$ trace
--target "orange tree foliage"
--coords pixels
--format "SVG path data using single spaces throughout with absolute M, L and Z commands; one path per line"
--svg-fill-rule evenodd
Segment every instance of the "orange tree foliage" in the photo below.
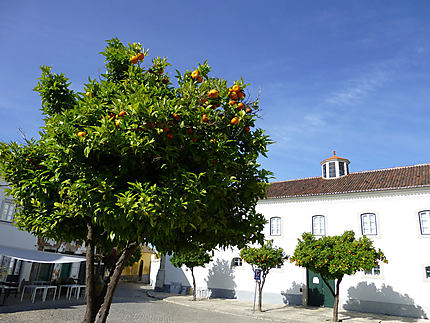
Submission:
M 193 281 L 193 300 L 196 300 L 196 284 L 194 272 L 194 267 L 203 267 L 207 264 L 212 261 L 212 256 L 204 247 L 200 247 L 200 248 L 194 251 L 190 252 L 178 252 L 174 253 L 170 260 L 170 261 L 174 266 L 179 268 L 183 265 L 190 269 Z
M 340 283 L 344 275 L 352 275 L 361 270 L 371 270 L 378 265 L 379 260 L 388 263 L 383 252 L 379 249 L 375 249 L 371 240 L 365 236 L 356 239 L 354 231 L 347 231 L 339 236 L 325 236 L 318 239 L 311 233 L 302 233 L 302 239 L 298 239 L 298 243 L 293 256 L 289 259 L 298 266 L 303 267 L 320 274 L 329 289 L 335 298 L 335 303 L 333 320 L 337 322 L 337 309 Z M 333 290 L 327 281 L 337 279 L 336 290 Z
M 259 298 L 258 307 L 261 312 L 262 310 L 262 291 L 268 274 L 271 269 L 275 268 L 279 265 L 282 265 L 288 257 L 284 252 L 282 248 L 273 247 L 273 241 L 268 241 L 259 248 L 253 247 L 246 247 L 240 251 L 240 255 L 243 260 L 251 265 L 254 272 L 258 268 L 262 270 L 261 274 L 261 278 L 258 282 Z

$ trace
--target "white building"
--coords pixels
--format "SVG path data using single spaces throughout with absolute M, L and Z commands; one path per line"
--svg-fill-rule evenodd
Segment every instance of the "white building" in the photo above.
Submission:
M 37 250 L 37 238 L 25 231 L 21 231 L 12 224 L 15 212 L 15 205 L 13 200 L 5 195 L 5 191 L 8 187 L 4 181 L 0 180 L 0 246 L 16 248 L 33 251 Z M 31 265 L 30 263 L 25 263 L 21 260 L 2 255 L 0 251 L 0 281 L 5 280 L 8 275 L 19 275 L 23 279 L 28 280 L 30 275 Z
M 13 223 L 16 207 L 13 199 L 5 194 L 8 184 L 0 179 L 0 282 L 10 279 L 19 282 L 23 280 L 28 281 L 50 281 L 60 278 L 65 279 L 70 278 L 84 280 L 84 276 L 83 268 L 85 264 L 85 258 L 61 254 L 63 252 L 68 252 L 70 248 L 70 244 L 59 244 L 55 246 L 50 246 L 48 242 L 44 242 L 28 232 L 19 230 Z M 75 254 L 82 254 L 83 247 L 71 246 Z M 50 251 L 44 252 L 37 250 Z
M 340 307 L 350 310 L 425 318 L 430 317 L 430 164 L 385 169 L 353 173 L 349 172 L 349 160 L 334 155 L 321 163 L 322 176 L 271 183 L 267 193 L 267 199 L 259 201 L 257 209 L 268 221 L 265 231 L 266 239 L 273 239 L 276 246 L 284 248 L 287 254 L 292 255 L 298 240 L 303 232 L 312 232 L 316 235 L 339 235 L 348 230 L 353 230 L 357 236 L 365 235 L 372 239 L 376 248 L 381 248 L 388 260 L 389 264 L 382 264 L 371 272 L 360 272 L 342 279 L 340 294 Z M 288 262 L 278 269 L 273 269 L 269 274 L 264 288 L 263 303 L 300 304 L 333 306 L 329 290 L 317 275 Z M 252 300 L 254 288 L 251 266 L 241 261 L 238 250 L 217 251 L 213 262 L 206 267 L 195 269 L 198 288 L 210 289 L 213 296 L 236 298 L 242 300 Z M 166 260 L 164 283 L 166 287 L 175 282 L 188 286 L 192 280 L 189 270 L 175 268 Z

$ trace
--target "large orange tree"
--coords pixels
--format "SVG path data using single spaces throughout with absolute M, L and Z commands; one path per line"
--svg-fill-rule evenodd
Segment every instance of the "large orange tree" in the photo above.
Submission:
M 106 73 L 84 85 L 82 92 L 70 90 L 68 79 L 62 74 L 56 74 L 48 67 L 42 67 L 42 75 L 35 90 L 41 94 L 44 120 L 39 139 L 28 139 L 25 144 L 1 143 L 0 172 L 12 188 L 10 192 L 20 206 L 15 221 L 19 227 L 41 237 L 64 241 L 82 241 L 86 245 L 87 305 L 84 322 L 105 322 L 122 268 L 139 243 L 152 244 L 160 253 L 190 250 L 201 244 L 210 248 L 234 245 L 240 248 L 249 242 L 262 241 L 263 216 L 255 211 L 256 201 L 264 196 L 269 173 L 260 167 L 256 159 L 265 153 L 269 140 L 262 130 L 254 127 L 259 110 L 258 101 L 248 99 L 242 79 L 228 86 L 227 81 L 210 76 L 210 69 L 206 63 L 183 73 L 177 72 L 176 78 L 170 78 L 165 69 L 169 64 L 160 57 L 148 62 L 148 52 L 138 43 L 125 45 L 117 39 L 110 39 L 103 53 L 105 59 Z M 103 293 L 96 295 L 94 271 L 94 248 L 108 254 L 114 248 L 118 257 Z

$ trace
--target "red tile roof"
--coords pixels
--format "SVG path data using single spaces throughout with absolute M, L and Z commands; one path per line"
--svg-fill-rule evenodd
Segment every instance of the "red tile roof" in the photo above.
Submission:
M 267 190 L 267 198 L 278 198 L 308 196 L 363 192 L 407 188 L 430 187 L 430 164 L 419 165 L 402 167 L 360 172 L 351 173 L 343 177 L 332 179 L 324 179 L 321 177 L 317 177 L 277 182 L 272 182 Z

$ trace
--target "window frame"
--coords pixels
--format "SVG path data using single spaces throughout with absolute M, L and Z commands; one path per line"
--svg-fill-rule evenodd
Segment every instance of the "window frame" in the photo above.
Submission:
M 369 212 L 367 213 L 363 213 L 360 215 L 361 229 L 362 235 L 371 236 L 377 236 L 378 234 L 378 227 L 377 223 L 376 214 L 374 213 Z M 365 233 L 365 229 L 364 220 L 365 216 L 369 216 L 368 218 L 369 220 L 369 229 L 371 232 L 372 227 L 371 225 L 372 221 L 370 221 L 370 214 L 371 216 L 372 214 L 374 221 L 374 228 L 375 232 Z
M 326 225 L 325 216 L 323 215 L 313 215 L 311 220 L 312 232 L 315 236 L 325 236 L 326 234 Z M 315 233 L 316 226 L 315 228 L 314 225 L 314 219 L 318 219 L 323 219 L 323 232 L 322 234 L 318 233 Z M 321 221 L 319 224 L 320 230 L 321 228 Z
M 11 223 L 13 220 L 15 215 L 16 209 L 16 205 L 13 200 L 8 198 L 3 198 L 0 205 L 0 222 L 2 222 Z M 8 208 L 7 211 L 7 215 L 10 213 L 12 213 L 10 221 L 7 217 L 3 217 L 4 212 L 5 208 L 6 204 Z M 9 210 L 13 209 L 12 210 L 12 211 Z
M 269 221 L 269 232 L 270 236 L 281 236 L 281 217 L 277 216 L 273 217 L 271 217 Z M 278 221 L 278 225 L 277 227 L 278 229 L 275 233 L 275 230 L 273 230 L 272 221 L 273 221 L 276 220 Z
M 338 162 L 339 170 L 339 177 L 346 175 L 345 172 L 345 164 L 347 163 L 340 161 Z
M 233 257 L 231 263 L 231 267 L 234 268 L 241 267 L 243 266 L 243 262 L 242 258 L 238 257 Z M 236 262 L 237 260 L 237 264 Z
M 328 165 L 329 166 L 328 169 L 328 178 L 336 178 L 336 162 L 329 162 Z
M 370 270 L 371 271 L 364 270 L 364 274 L 367 276 L 374 276 L 378 277 L 381 276 L 381 267 L 379 264 Z M 376 272 L 377 270 L 377 274 Z
M 418 218 L 420 227 L 420 231 L 421 235 L 430 235 L 430 210 L 423 210 L 418 212 Z M 426 214 L 428 217 L 427 222 L 428 220 L 428 232 L 424 232 L 423 230 L 422 217 L 423 214 Z

